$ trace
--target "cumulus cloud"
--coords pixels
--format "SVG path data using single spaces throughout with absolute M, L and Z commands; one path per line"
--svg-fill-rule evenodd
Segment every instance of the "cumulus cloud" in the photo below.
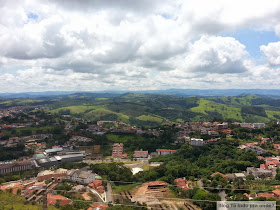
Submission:
M 276 87 L 280 84 L 276 80 L 278 73 L 266 65 L 256 65 L 253 59 L 246 50 L 245 46 L 232 37 L 223 37 L 221 34 L 244 28 L 257 30 L 275 31 L 279 36 L 280 8 L 280 1 L 272 0 L 269 4 L 263 0 L 234 1 L 216 0 L 210 2 L 202 0 L 145 0 L 141 1 L 119 0 L 102 1 L 98 0 L 87 0 L 83 1 L 73 0 L 49 0 L 45 1 L 29 0 L 18 1 L 14 0 L 0 1 L 0 66 L 1 90 L 16 91 L 71 90 L 130 89 L 152 89 L 177 87 L 185 88 L 218 87 L 224 83 L 227 88 L 241 87 L 245 88 L 265 84 L 267 80 Z M 279 65 L 279 42 L 269 44 L 260 48 L 267 57 L 270 65 Z M 7 69 L 13 69 L 9 74 Z M 265 75 L 266 81 L 262 80 Z
M 245 46 L 243 45 L 233 38 L 229 37 L 220 37 L 206 36 L 202 36 L 200 40 L 196 41 L 191 47 L 186 57 L 186 68 L 192 71 L 197 72 L 220 73 L 220 74 L 225 73 L 241 73 L 247 70 L 243 63 L 243 59 L 244 60 L 248 54 L 245 50 Z
M 265 54 L 267 58 L 269 63 L 274 66 L 276 65 L 280 65 L 280 42 L 275 42 L 273 43 L 269 43 L 268 45 L 264 45 L 260 46 L 260 50 Z

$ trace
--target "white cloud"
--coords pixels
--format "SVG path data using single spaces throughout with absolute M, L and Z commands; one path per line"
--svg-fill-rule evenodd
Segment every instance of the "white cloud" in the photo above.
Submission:
M 161 0 L 149 1 L 111 0 L 107 1 L 95 0 L 44 1 L 28 0 L 22 1 L 10 0 L 0 2 L 0 76 L 2 80 L 0 92 L 6 91 L 81 90 L 114 89 L 149 89 L 179 87 L 199 88 L 204 87 L 219 87 L 224 83 L 227 88 L 245 88 L 253 86 L 261 88 L 268 81 L 276 87 L 278 86 L 276 69 L 271 69 L 265 65 L 256 65 L 243 44 L 231 37 L 221 37 L 220 34 L 246 28 L 258 30 L 274 30 L 279 36 L 280 8 L 280 1 L 273 0 L 268 3 L 263 0 L 234 1 L 224 0 L 207 1 L 203 0 Z M 260 48 L 268 58 L 268 62 L 272 65 L 279 65 L 279 43 L 271 43 Z M 10 74 L 6 74 L 7 69 L 14 69 Z M 260 78 L 265 75 L 266 81 Z
M 186 59 L 186 69 L 196 72 L 219 73 L 221 74 L 226 73 L 241 73 L 247 70 L 243 63 L 243 62 L 249 54 L 245 50 L 245 46 L 243 45 L 233 38 L 229 37 L 220 37 L 206 36 L 202 36 L 200 40 L 196 41 L 190 48 L 190 50 L 187 54 Z
M 260 50 L 265 54 L 267 58 L 269 63 L 272 65 L 280 65 L 280 42 L 275 42 L 273 43 L 269 43 L 269 44 L 265 46 L 265 45 L 260 46 Z

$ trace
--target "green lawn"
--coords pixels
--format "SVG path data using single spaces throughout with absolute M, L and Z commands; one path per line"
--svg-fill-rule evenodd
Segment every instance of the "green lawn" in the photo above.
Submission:
M 27 204 L 29 205 L 24 205 L 25 200 L 24 197 L 18 196 L 20 195 L 15 195 L 10 193 L 6 193 L 1 191 L 0 194 L 0 209 L 3 210 L 12 210 L 10 209 L 19 210 L 35 210 L 42 209 L 42 205 L 37 204 L 35 205 Z M 53 206 L 49 206 L 48 209 L 51 210 L 56 210 L 58 209 Z
M 73 114 L 78 114 L 83 113 L 88 111 L 93 110 L 100 108 L 102 108 L 102 106 L 90 106 L 83 105 L 79 106 L 71 106 L 63 107 L 51 110 L 50 112 L 53 113 L 59 113 L 59 111 L 64 110 L 70 110 L 70 113 Z
M 114 112 L 109 110 L 105 108 L 100 108 L 89 112 L 85 114 L 85 118 L 91 120 L 102 120 L 102 117 L 112 115 L 110 116 L 114 119 L 111 120 L 119 120 L 123 122 L 128 122 L 129 118 L 129 116 L 119 113 Z
M 125 143 L 130 140 L 130 141 L 134 141 L 143 140 L 143 137 L 139 135 L 123 135 L 111 134 L 107 134 L 106 136 L 108 140 L 119 143 Z
M 139 184 L 135 183 L 137 184 L 122 185 L 118 185 L 112 184 L 112 186 L 114 193 L 119 193 L 125 191 L 129 191 L 133 189 L 134 188 L 135 188 L 141 184 Z
M 136 117 L 136 119 L 144 121 L 148 121 L 160 123 L 163 121 L 163 118 L 158 117 L 149 115 L 142 115 L 138 117 Z
M 225 119 L 236 119 L 242 121 L 243 119 L 241 113 L 241 109 L 239 108 L 233 107 L 207 100 L 203 99 L 200 99 L 199 102 L 199 106 L 191 108 L 190 110 L 194 112 L 201 113 L 207 115 L 208 113 L 206 112 L 216 112 L 220 113 L 223 117 Z

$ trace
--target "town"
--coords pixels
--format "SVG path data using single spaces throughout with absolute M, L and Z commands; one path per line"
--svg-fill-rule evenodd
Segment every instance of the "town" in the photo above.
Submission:
M 280 127 L 279 122 L 270 124 L 260 123 L 222 122 L 188 122 L 166 125 L 161 127 L 144 129 L 124 123 L 115 121 L 98 121 L 94 123 L 67 115 L 55 115 L 44 111 L 42 106 L 23 106 L 0 110 L 1 159 L 0 170 L 1 191 L 14 194 L 23 197 L 26 203 L 33 205 L 47 206 L 83 209 L 102 209 L 111 208 L 121 205 L 138 205 L 142 208 L 183 209 L 196 209 L 205 208 L 205 204 L 188 200 L 188 198 L 194 199 L 204 192 L 214 200 L 225 200 L 280 199 L 280 175 L 279 171 L 280 163 L 280 140 L 278 134 Z M 221 173 L 224 171 L 208 171 L 204 174 L 191 172 L 182 177 L 179 172 L 173 172 L 172 177 L 160 178 L 151 174 L 167 166 L 166 157 L 182 153 L 182 149 L 202 148 L 212 145 L 222 144 L 233 141 L 237 152 L 247 151 L 252 162 L 240 160 L 236 168 L 228 170 L 233 173 Z M 113 174 L 115 166 L 119 170 L 118 174 Z M 190 198 L 189 192 L 194 192 L 194 196 Z M 127 177 L 121 179 L 121 174 Z M 175 195 L 177 199 L 171 199 Z

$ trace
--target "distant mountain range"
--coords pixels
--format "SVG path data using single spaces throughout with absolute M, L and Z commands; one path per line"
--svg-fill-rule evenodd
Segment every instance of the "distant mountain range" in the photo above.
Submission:
M 142 94 L 150 94 L 163 95 L 178 96 L 182 97 L 191 96 L 207 97 L 214 96 L 212 97 L 225 96 L 232 96 L 249 95 L 251 94 L 260 96 L 273 97 L 280 97 L 280 89 L 206 89 L 208 90 L 200 89 L 168 89 L 166 90 L 158 90 L 136 91 L 57 91 L 35 92 L 11 93 L 0 93 L 0 98 L 37 98 L 44 97 L 63 96 L 72 94 L 77 93 L 81 93 L 91 95 L 91 94 L 96 95 L 102 96 L 102 95 L 106 96 L 111 95 L 111 96 L 116 95 L 116 96 L 127 93 Z

